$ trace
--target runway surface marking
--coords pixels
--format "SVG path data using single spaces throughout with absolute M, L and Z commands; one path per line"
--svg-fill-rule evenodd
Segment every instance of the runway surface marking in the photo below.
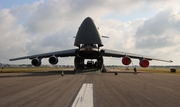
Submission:
M 76 98 L 73 103 L 72 107 L 93 107 L 93 84 L 88 83 L 84 83 L 81 88 L 77 96 L 76 97 Z

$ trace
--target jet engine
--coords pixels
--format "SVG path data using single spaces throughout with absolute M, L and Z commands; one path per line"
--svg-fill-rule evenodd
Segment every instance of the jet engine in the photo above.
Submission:
M 49 59 L 49 63 L 53 65 L 57 64 L 58 62 L 58 58 L 55 56 L 51 56 Z
M 149 61 L 147 59 L 144 59 L 140 60 L 139 64 L 140 66 L 145 68 L 149 66 Z
M 131 63 L 131 59 L 127 56 L 126 56 L 122 58 L 122 63 L 125 65 L 129 65 Z
M 31 64 L 34 66 L 40 66 L 41 64 L 41 59 L 37 58 L 33 58 L 35 59 L 32 59 Z

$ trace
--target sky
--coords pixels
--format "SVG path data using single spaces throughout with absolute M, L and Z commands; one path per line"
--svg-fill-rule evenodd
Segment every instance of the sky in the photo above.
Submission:
M 12 0 L 4 1 L 6 0 L 0 0 L 0 61 L 1 63 L 20 64 L 29 64 L 31 63 L 30 59 L 10 62 L 9 59 L 23 56 L 43 53 L 63 50 L 76 48 L 74 45 L 74 37 L 76 34 L 79 26 L 86 17 L 91 17 L 99 28 L 99 33 L 110 37 L 107 39 L 103 39 L 104 46 L 103 48 L 127 52 L 160 58 L 173 60 L 173 63 L 168 63 L 156 61 L 151 61 L 150 65 L 179 65 L 180 63 L 180 0 L 25 0 L 20 0 L 16 1 Z M 105 65 L 122 65 L 121 60 L 123 58 L 104 58 Z M 68 64 L 73 65 L 74 61 L 74 57 L 70 57 L 66 58 L 59 58 L 59 64 L 64 65 Z M 133 64 L 139 65 L 139 60 L 133 59 Z M 42 64 L 48 64 L 48 59 L 43 59 Z

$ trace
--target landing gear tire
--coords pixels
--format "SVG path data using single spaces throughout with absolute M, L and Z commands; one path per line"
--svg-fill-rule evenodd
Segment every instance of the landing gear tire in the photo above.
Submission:
M 74 68 L 74 74 L 76 74 L 76 68 Z
M 106 72 L 106 69 L 102 69 L 101 72 Z
M 101 72 L 107 72 L 103 63 L 101 70 Z

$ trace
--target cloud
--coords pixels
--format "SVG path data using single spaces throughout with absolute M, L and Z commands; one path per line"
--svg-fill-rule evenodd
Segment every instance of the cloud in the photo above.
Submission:
M 144 22 L 141 26 L 139 26 L 136 32 L 135 37 L 135 48 L 139 50 L 141 53 L 150 54 L 153 56 L 154 56 L 166 59 L 170 59 L 174 61 L 174 63 L 178 64 L 179 62 L 177 59 L 179 51 L 180 45 L 179 46 L 180 34 L 180 20 L 179 22 L 180 18 L 179 10 L 177 10 L 177 6 L 176 8 L 165 8 L 165 9 L 158 12 L 157 13 L 153 18 L 147 19 Z
M 10 15 L 10 10 L 8 9 L 4 9 L 0 11 L 0 24 L 1 22 L 0 31 L 1 38 L 0 41 L 0 45 L 1 53 L 0 51 L 1 60 L 4 60 L 10 57 L 19 55 L 23 55 L 24 52 L 26 52 L 25 45 L 25 44 L 29 42 L 30 41 L 26 38 L 27 36 L 27 34 L 25 33 L 23 28 L 22 25 L 16 25 L 16 19 L 17 21 L 16 17 L 14 17 L 11 13 Z
M 106 48 L 142 54 L 156 55 L 160 52 L 165 55 L 162 57 L 167 56 L 168 51 L 178 52 L 179 46 L 177 45 L 180 39 L 179 36 L 180 21 L 179 23 L 180 16 L 178 12 L 180 10 L 178 5 L 175 0 L 170 1 L 168 0 L 150 0 L 125 0 L 127 1 L 121 0 L 93 0 L 89 1 L 77 0 L 76 1 L 70 0 L 47 0 L 45 1 L 41 0 L 35 2 L 31 4 L 26 4 L 18 6 L 13 7 L 8 9 L 0 9 L 0 21 L 2 26 L 0 26 L 0 35 L 1 33 L 0 46 L 1 50 L 0 57 L 2 62 L 8 63 L 9 58 L 35 54 L 40 53 L 74 48 L 74 41 L 73 37 L 75 36 L 79 26 L 84 19 L 89 16 L 92 17 L 97 24 L 100 28 L 100 34 L 111 37 L 108 39 L 103 39 Z M 126 14 L 131 14 L 132 12 L 135 18 L 129 21 L 123 22 L 121 20 L 115 19 L 113 17 Z M 146 16 L 136 16 L 136 12 L 139 11 L 146 12 L 151 10 L 156 11 L 155 16 L 152 16 L 152 18 L 146 18 Z M 73 64 L 72 58 L 66 62 Z M 103 18 L 109 16 L 105 19 Z M 112 61 L 109 61 L 110 64 Z M 118 64 L 121 62 L 117 62 Z
M 102 35 L 106 35 L 110 37 L 109 39 L 103 39 L 104 43 L 106 43 L 105 46 L 107 48 L 114 49 L 122 51 L 124 50 L 125 51 L 129 51 L 129 50 L 133 51 L 134 49 L 135 42 L 133 37 L 136 32 L 137 28 L 143 23 L 145 19 L 136 19 L 132 21 L 125 22 L 121 22 L 116 20 L 109 19 L 111 20 L 107 20 L 100 22 L 103 24 L 99 24 L 103 27 L 100 27 L 100 32 L 102 32 Z
M 136 48 L 148 48 L 153 49 L 167 47 L 171 47 L 177 45 L 178 41 L 176 40 L 180 40 L 180 21 L 179 13 L 173 13 L 173 10 L 169 9 L 168 10 L 164 10 L 159 12 L 154 18 L 148 19 L 145 21 L 144 21 L 143 25 L 139 26 L 139 28 L 138 28 L 135 36 L 136 40 Z

